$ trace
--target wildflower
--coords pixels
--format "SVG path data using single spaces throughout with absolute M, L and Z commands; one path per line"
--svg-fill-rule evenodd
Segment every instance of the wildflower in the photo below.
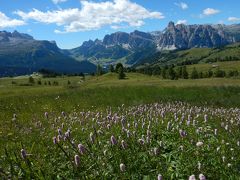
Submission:
M 147 130 L 147 136 L 150 136 L 151 135 L 151 131 L 149 130 Z
M 167 126 L 167 130 L 170 130 L 171 126 L 171 122 L 168 122 Z
M 117 144 L 117 140 L 116 139 L 112 134 L 111 139 L 111 143 L 112 145 L 116 145 Z
M 179 132 L 179 133 L 182 138 L 186 136 L 186 132 L 180 129 Z
M 25 150 L 26 149 L 22 149 L 21 151 L 21 155 L 22 159 L 26 160 L 25 159 L 27 158 L 27 154 Z
M 154 155 L 158 155 L 159 153 L 159 148 L 156 147 L 153 149 Z
M 204 116 L 204 122 L 207 122 L 208 118 L 208 115 L 206 113 Z
M 68 138 L 70 138 L 70 131 L 69 128 L 65 134 L 65 137 Z
M 59 135 L 57 137 L 57 142 L 60 142 L 62 137 L 63 136 Z
M 163 147 L 163 142 L 161 140 L 159 143 L 160 148 L 161 147 Z
M 125 172 L 126 168 L 124 164 L 122 162 L 120 165 L 120 170 L 121 172 Z
M 138 140 L 141 145 L 144 145 L 144 139 L 140 139 Z
M 17 116 L 14 112 L 13 117 L 14 118 L 15 118 L 16 120 Z
M 60 128 L 58 128 L 58 135 L 62 135 L 62 132 Z
M 223 163 L 224 162 L 225 162 L 226 157 L 224 155 L 222 158 Z
M 48 117 L 48 112 L 45 112 L 44 114 L 47 119 Z
M 189 180 L 196 180 L 195 175 L 191 175 L 190 177 L 189 175 Z
M 130 130 L 127 130 L 127 136 L 128 138 L 132 135 L 131 134 Z
M 203 142 L 197 142 L 196 145 L 198 147 L 202 146 L 203 144 Z
M 146 138 L 146 142 L 149 143 L 150 143 L 150 137 L 148 135 Z
M 80 164 L 80 157 L 77 155 L 75 155 L 74 160 L 76 166 L 79 166 Z
M 66 115 L 66 114 L 63 110 L 62 113 L 61 113 L 64 118 Z
M 100 130 L 99 130 L 96 132 L 100 135 L 102 135 L 104 133 Z
M 158 174 L 158 178 L 156 179 L 160 180 L 163 180 L 163 178 L 161 174 Z
M 55 137 L 53 137 L 53 143 L 56 144 L 57 144 L 57 138 Z
M 86 150 L 84 146 L 82 144 L 78 144 L 78 148 L 80 153 L 83 154 L 87 151 Z
M 199 174 L 199 179 L 202 180 L 206 180 L 206 178 L 203 174 Z
M 89 138 L 90 137 L 91 144 L 92 143 L 94 143 L 94 136 L 92 132 L 91 131 Z
M 202 163 L 198 162 L 198 169 L 200 172 L 201 168 L 201 164 Z
M 122 148 L 125 149 L 127 148 L 127 145 L 125 141 L 123 140 L 122 139 L 121 144 Z

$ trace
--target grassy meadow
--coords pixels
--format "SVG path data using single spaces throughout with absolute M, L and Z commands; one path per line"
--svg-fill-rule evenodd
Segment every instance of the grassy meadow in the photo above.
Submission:
M 239 145 L 240 137 L 239 133 L 240 101 L 240 79 L 222 78 L 217 78 L 190 80 L 164 80 L 154 76 L 148 76 L 136 73 L 128 73 L 125 80 L 118 80 L 116 73 L 109 73 L 98 77 L 87 76 L 83 79 L 82 77 L 70 77 L 42 78 L 34 75 L 35 85 L 28 85 L 28 76 L 12 78 L 0 78 L 0 176 L 6 179 L 91 179 L 155 179 L 161 176 L 165 179 L 186 179 L 193 174 L 197 177 L 202 174 L 209 179 L 240 179 Z M 41 78 L 41 85 L 37 84 Z M 59 84 L 53 85 L 54 81 Z
M 192 71 L 194 67 L 199 71 L 202 72 L 206 72 L 210 70 L 214 70 L 213 71 L 218 68 L 227 72 L 231 70 L 233 70 L 240 71 L 240 61 L 224 61 L 226 62 L 222 62 L 206 63 L 201 63 L 192 65 L 188 65 L 187 68 L 187 69 L 190 73 Z

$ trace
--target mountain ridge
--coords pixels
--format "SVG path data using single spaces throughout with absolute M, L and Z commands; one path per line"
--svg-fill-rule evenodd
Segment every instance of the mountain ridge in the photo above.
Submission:
M 114 33 L 105 35 L 102 40 L 96 39 L 94 40 L 84 41 L 81 46 L 71 49 L 60 49 L 57 45 L 55 41 L 40 40 L 36 40 L 30 35 L 13 31 L 15 32 L 0 31 L 0 67 L 1 71 L 0 76 L 12 75 L 14 71 L 19 72 L 16 74 L 30 73 L 39 69 L 44 68 L 64 73 L 73 73 L 82 72 L 87 73 L 94 72 L 96 68 L 95 64 L 100 64 L 107 67 L 108 65 L 120 62 L 127 66 L 135 66 L 144 62 L 150 57 L 159 52 L 164 51 L 197 48 L 210 48 L 219 47 L 238 42 L 240 42 L 240 24 L 225 25 L 215 24 L 199 24 L 189 25 L 179 24 L 175 25 L 172 21 L 168 25 L 163 31 L 144 32 L 136 30 L 129 33 L 119 31 Z M 26 69 L 24 70 L 19 71 L 19 69 Z
M 207 47 L 209 48 L 222 46 L 238 42 L 240 42 L 240 24 L 227 25 L 213 24 L 197 24 L 189 25 L 179 24 L 175 25 L 174 22 L 169 22 L 168 26 L 162 31 L 147 32 L 135 31 L 130 33 L 122 32 L 117 32 L 110 34 L 105 35 L 102 41 L 97 39 L 95 41 L 91 40 L 83 42 L 83 44 L 76 48 L 69 50 L 71 57 L 75 58 L 79 60 L 87 60 L 96 64 L 101 63 L 109 64 L 116 63 L 120 61 L 125 63 L 127 65 L 131 66 L 138 63 L 142 58 L 135 58 L 139 56 L 139 52 L 143 50 L 146 54 L 145 58 L 154 54 L 159 51 L 180 49 L 201 48 Z M 112 56 L 113 52 L 118 56 Z
M 82 72 L 87 73 L 95 72 L 96 66 L 87 61 L 79 62 L 72 58 L 64 54 L 62 50 L 58 47 L 55 41 L 39 40 L 35 40 L 32 36 L 15 31 L 12 33 L 5 31 L 0 31 L 0 76 L 20 75 L 24 74 L 28 74 L 37 71 L 41 69 L 48 69 L 56 72 L 63 73 L 78 73 Z

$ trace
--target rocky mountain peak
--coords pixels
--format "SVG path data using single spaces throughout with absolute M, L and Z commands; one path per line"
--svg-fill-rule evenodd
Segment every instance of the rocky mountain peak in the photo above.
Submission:
M 171 20 L 168 24 L 167 29 L 174 29 L 175 27 L 174 21 L 173 23 Z

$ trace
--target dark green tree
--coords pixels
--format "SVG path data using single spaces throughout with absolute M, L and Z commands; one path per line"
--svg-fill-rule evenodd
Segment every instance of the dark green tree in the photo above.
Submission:
M 168 70 L 168 75 L 169 79 L 173 80 L 176 79 L 176 73 L 172 65 Z
M 34 78 L 31 76 L 29 78 L 29 82 L 30 84 L 34 84 L 35 82 Z
M 167 77 L 167 73 L 168 67 L 166 65 L 163 69 L 161 74 L 163 79 L 166 79 Z
M 99 76 L 103 74 L 103 70 L 101 65 L 99 64 L 98 63 L 96 71 L 96 75 Z
M 124 79 L 126 75 L 125 75 L 123 67 L 119 67 L 118 72 L 118 79 Z
M 109 67 L 109 72 L 114 72 L 114 66 L 111 64 Z
M 38 85 L 40 85 L 42 84 L 41 80 L 38 80 L 37 84 L 38 82 Z
M 119 72 L 119 68 L 123 68 L 124 69 L 123 65 L 121 64 L 123 63 L 118 63 L 115 68 L 115 72 L 118 73 Z
M 220 70 L 218 67 L 214 73 L 214 77 L 225 77 L 226 73 L 224 72 L 226 71 Z
M 214 77 L 213 76 L 213 71 L 209 69 L 208 72 L 208 78 Z
M 157 66 L 153 67 L 153 69 L 152 74 L 155 75 L 160 75 L 161 73 L 161 68 L 158 66 Z
M 182 69 L 182 76 L 180 76 L 184 79 L 188 79 L 189 75 L 187 71 L 186 66 L 183 66 Z
M 191 73 L 191 79 L 198 79 L 199 77 L 198 71 L 197 71 L 195 67 L 194 67 Z
M 181 66 L 177 68 L 177 72 L 176 73 L 179 78 L 182 78 L 183 75 L 182 70 L 183 72 L 183 67 Z

